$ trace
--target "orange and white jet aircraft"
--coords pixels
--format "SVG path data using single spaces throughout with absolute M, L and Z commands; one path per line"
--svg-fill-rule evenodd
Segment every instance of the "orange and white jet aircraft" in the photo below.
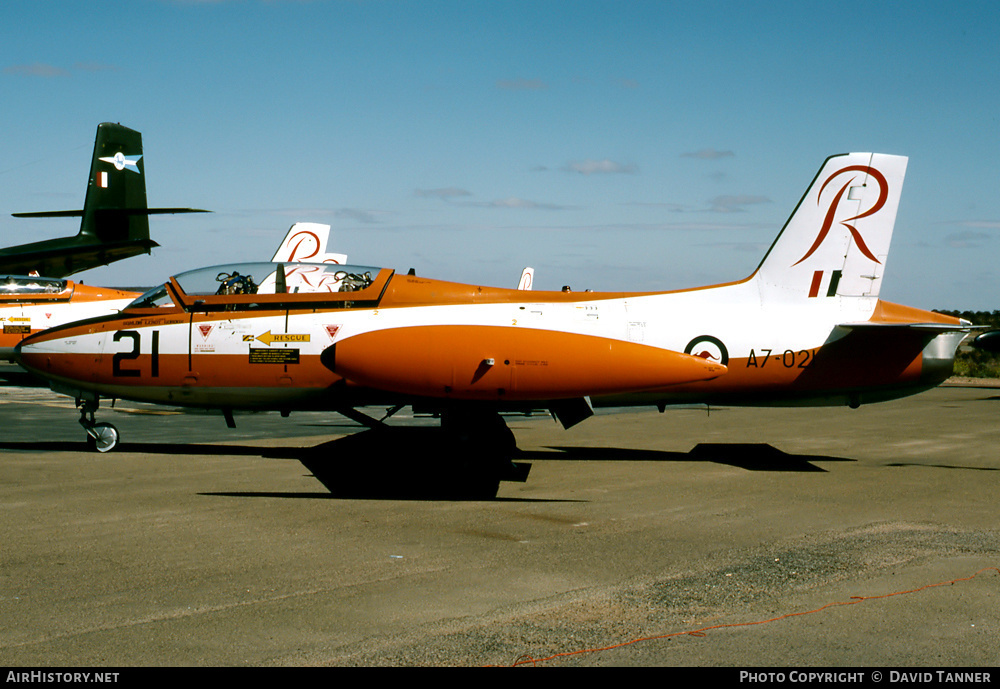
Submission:
M 89 286 L 63 279 L 28 276 L 1 276 L 0 281 L 0 322 L 2 329 L 0 336 L 0 360 L 9 360 L 13 358 L 15 346 L 31 334 L 39 332 L 49 327 L 100 316 L 115 314 L 136 299 L 141 293 L 101 287 Z
M 53 389 L 76 397 L 88 433 L 104 451 L 118 443 L 117 430 L 92 418 L 101 397 L 222 409 L 230 423 L 235 409 L 332 409 L 377 428 L 381 423 L 358 408 L 390 404 L 390 413 L 407 405 L 441 414 L 444 431 L 465 439 L 483 454 L 508 464 L 515 443 L 500 414 L 547 407 L 567 428 L 593 414 L 592 405 L 668 405 L 678 403 L 769 405 L 857 405 L 901 397 L 934 387 L 950 375 L 955 351 L 970 329 L 968 322 L 878 299 L 907 162 L 906 157 L 854 152 L 828 158 L 756 271 L 742 281 L 682 291 L 647 293 L 546 292 L 449 283 L 372 267 L 274 263 L 221 266 L 180 274 L 135 301 L 120 314 L 54 328 L 26 339 L 17 349 L 21 365 L 50 380 Z

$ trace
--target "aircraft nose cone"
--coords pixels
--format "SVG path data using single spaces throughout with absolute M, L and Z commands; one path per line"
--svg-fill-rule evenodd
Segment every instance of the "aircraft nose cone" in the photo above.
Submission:
M 79 362 L 72 361 L 73 356 L 67 352 L 62 339 L 51 338 L 46 332 L 41 332 L 22 340 L 14 349 L 14 360 L 26 370 L 46 378 L 57 376 L 71 380 L 79 378 L 83 369 L 79 366 Z
M 38 352 L 36 347 L 29 342 L 29 338 L 20 342 L 15 346 L 13 355 L 14 361 L 27 370 L 40 373 L 45 366 L 45 356 Z

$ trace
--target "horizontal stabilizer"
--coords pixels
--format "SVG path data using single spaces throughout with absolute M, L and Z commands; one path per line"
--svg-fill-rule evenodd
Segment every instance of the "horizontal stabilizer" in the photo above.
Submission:
M 850 330 L 873 329 L 886 330 L 890 329 L 919 331 L 927 333 L 964 332 L 969 333 L 984 327 L 978 326 L 951 324 L 930 322 L 922 323 L 893 323 L 865 321 L 867 322 L 848 323 L 840 324 L 836 327 Z
M 116 213 L 125 216 L 143 216 L 165 214 L 198 213 L 208 213 L 213 211 L 187 208 L 136 208 L 134 209 L 103 209 L 98 212 L 105 214 Z M 84 210 L 76 210 L 72 211 L 50 211 L 19 213 L 13 213 L 12 217 L 25 218 L 45 218 L 68 217 L 83 217 Z

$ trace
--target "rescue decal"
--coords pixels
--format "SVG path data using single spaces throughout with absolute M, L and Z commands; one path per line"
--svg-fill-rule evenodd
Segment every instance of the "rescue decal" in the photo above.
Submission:
M 270 330 L 261 335 L 256 336 L 255 340 L 263 343 L 269 346 L 273 343 L 299 343 L 310 342 L 310 334 L 294 334 L 290 333 L 284 334 L 272 334 Z M 247 335 L 243 341 L 248 341 Z

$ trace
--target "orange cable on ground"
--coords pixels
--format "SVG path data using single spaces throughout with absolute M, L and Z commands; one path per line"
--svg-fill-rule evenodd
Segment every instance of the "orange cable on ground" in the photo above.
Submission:
M 866 601 L 875 600 L 916 593 L 927 589 L 969 581 L 975 578 L 984 572 L 993 571 L 1000 575 L 1000 567 L 986 567 L 967 577 L 954 579 L 949 581 L 929 584 L 913 589 L 872 596 L 852 596 L 851 600 L 829 603 L 814 610 L 790 613 L 769 619 L 750 622 L 724 624 L 708 626 L 700 629 L 639 638 L 609 646 L 559 653 L 543 658 L 533 658 L 527 655 L 522 655 L 513 663 L 512 667 L 530 664 L 534 665 L 559 658 L 612 650 L 643 642 L 664 639 L 677 636 L 685 636 L 704 637 L 708 631 L 722 629 L 762 625 L 793 617 L 814 614 L 833 607 L 854 605 Z

